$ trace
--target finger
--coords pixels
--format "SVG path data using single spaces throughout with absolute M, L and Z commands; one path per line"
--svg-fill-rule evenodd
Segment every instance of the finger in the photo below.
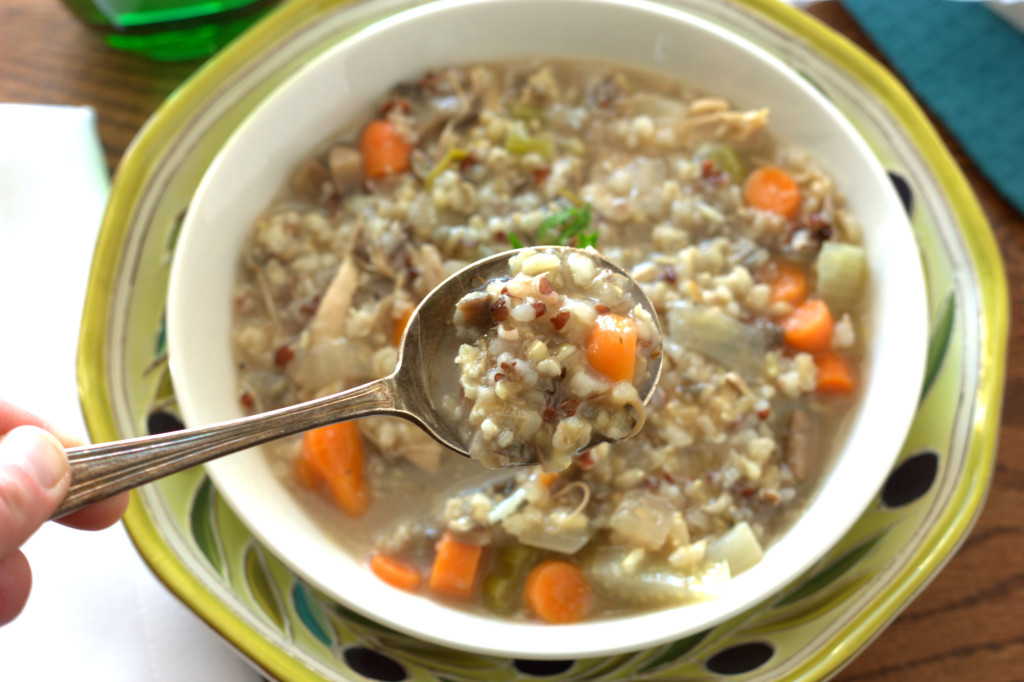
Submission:
M 33 425 L 42 428 L 46 428 L 47 424 L 42 419 L 18 406 L 8 402 L 0 398 L 0 433 L 5 433 L 10 431 L 20 425 Z
M 90 505 L 59 519 L 58 523 L 74 528 L 84 530 L 98 530 L 110 526 L 122 517 L 128 505 L 129 499 L 129 494 L 124 492 Z
M 5 434 L 17 427 L 23 425 L 37 426 L 57 436 L 58 440 L 66 447 L 73 447 L 85 443 L 84 439 L 67 433 L 55 427 L 47 421 L 24 409 L 0 398 L 0 435 Z
M 0 558 L 11 554 L 50 517 L 66 493 L 70 478 L 70 469 L 63 448 L 53 435 L 36 426 L 20 426 L 9 432 L 0 442 Z
M 22 611 L 27 600 L 32 582 L 31 572 L 28 561 L 22 551 L 16 551 L 0 559 L 0 626 L 10 622 Z

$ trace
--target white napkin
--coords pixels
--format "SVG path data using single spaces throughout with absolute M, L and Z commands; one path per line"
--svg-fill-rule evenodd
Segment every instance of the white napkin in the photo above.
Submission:
M 93 109 L 0 103 L 0 330 L 0 395 L 54 422 L 69 432 L 86 433 L 77 397 L 75 360 L 81 312 L 92 253 L 109 186 Z M 33 567 L 34 587 L 24 613 L 13 623 L 0 629 L 0 679 L 21 681 L 73 679 L 82 680 L 169 682 L 204 680 L 253 682 L 261 678 L 150 573 L 121 525 L 94 533 L 75 531 L 50 522 L 22 547 Z

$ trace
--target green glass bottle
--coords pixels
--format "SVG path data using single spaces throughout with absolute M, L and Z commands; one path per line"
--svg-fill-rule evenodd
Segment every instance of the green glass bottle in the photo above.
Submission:
M 156 61 L 183 61 L 208 57 L 235 37 L 280 0 L 63 0 L 65 5 L 86 24 L 102 33 L 107 43 L 115 48 L 140 54 Z

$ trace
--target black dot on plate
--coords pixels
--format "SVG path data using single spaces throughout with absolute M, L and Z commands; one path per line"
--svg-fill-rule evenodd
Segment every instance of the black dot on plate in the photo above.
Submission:
M 901 463 L 889 476 L 883 488 L 881 497 L 884 504 L 889 507 L 899 507 L 910 503 L 922 497 L 931 487 L 936 477 L 938 466 L 938 456 L 935 452 L 927 451 L 912 456 Z
M 571 660 L 535 660 L 517 659 L 513 661 L 514 667 L 522 673 L 538 677 L 553 676 L 561 674 L 569 670 L 575 662 Z
M 736 675 L 750 672 L 756 669 L 768 661 L 774 653 L 773 647 L 767 643 L 754 642 L 735 646 L 721 651 L 710 658 L 705 664 L 708 670 L 714 673 L 726 675 Z
M 172 414 L 161 411 L 156 411 L 148 415 L 147 422 L 147 426 L 148 432 L 153 435 L 184 429 L 184 426 L 180 420 Z
M 914 199 L 912 190 L 908 182 L 900 175 L 892 171 L 888 171 L 888 175 L 896 190 L 900 198 L 906 212 L 908 216 L 912 216 Z
M 362 647 L 354 647 L 345 650 L 344 655 L 346 662 L 352 670 L 370 679 L 388 682 L 398 682 L 407 678 L 407 673 L 401 665 L 389 657 L 376 651 Z

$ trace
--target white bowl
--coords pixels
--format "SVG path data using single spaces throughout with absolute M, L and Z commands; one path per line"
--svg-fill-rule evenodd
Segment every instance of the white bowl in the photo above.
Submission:
M 862 398 L 854 409 L 854 422 L 818 492 L 798 522 L 766 550 L 764 560 L 732 581 L 727 593 L 716 600 L 650 612 L 559 626 L 510 621 L 464 611 L 386 586 L 310 519 L 258 452 L 239 453 L 206 466 L 218 490 L 250 530 L 294 571 L 339 602 L 382 623 L 425 640 L 469 651 L 527 658 L 578 658 L 636 650 L 696 633 L 754 606 L 799 576 L 842 537 L 876 495 L 898 453 L 916 408 L 926 353 L 927 309 L 923 275 L 913 234 L 888 177 L 858 133 L 817 90 L 772 55 L 713 24 L 660 4 L 636 0 L 440 0 L 399 14 L 352 35 L 294 75 L 257 108 L 223 148 L 199 187 L 183 226 L 172 266 L 168 314 L 170 365 L 183 418 L 190 427 L 241 416 L 230 346 L 231 292 L 241 247 L 254 222 L 297 163 L 344 124 L 361 121 L 390 86 L 437 66 L 517 57 L 566 56 L 606 60 L 666 71 L 705 90 L 728 97 L 738 107 L 770 106 L 770 131 L 785 144 L 805 149 L 827 168 L 863 225 L 870 265 L 868 349 Z

